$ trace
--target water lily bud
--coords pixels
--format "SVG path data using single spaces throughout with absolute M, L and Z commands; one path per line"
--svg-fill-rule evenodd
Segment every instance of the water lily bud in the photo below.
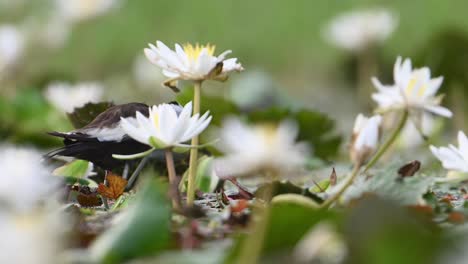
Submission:
M 351 160 L 355 163 L 364 163 L 374 152 L 377 149 L 379 137 L 379 129 L 382 119 L 381 115 L 376 115 L 368 118 L 361 114 L 360 113 L 357 117 L 354 125 L 350 151 Z

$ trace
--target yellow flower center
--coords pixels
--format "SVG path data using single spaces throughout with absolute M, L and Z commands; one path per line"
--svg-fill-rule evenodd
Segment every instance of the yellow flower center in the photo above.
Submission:
M 409 82 L 408 85 L 405 90 L 407 95 L 410 95 L 413 91 L 415 87 L 416 81 L 417 83 L 417 79 L 416 77 L 412 77 Z
M 427 88 L 427 85 L 423 85 L 419 90 L 418 92 L 418 96 L 421 97 L 424 95 Z
M 16 215 L 14 218 L 14 223 L 17 228 L 23 230 L 27 230 L 32 229 L 37 222 L 39 220 L 36 218 L 40 217 L 40 215 L 36 215 L 36 213 L 31 214 L 33 215 L 24 214 Z
M 407 87 L 406 87 L 405 91 L 406 95 L 410 96 L 415 88 L 417 82 L 419 78 L 417 76 L 413 76 L 410 80 Z M 425 84 L 421 86 L 417 92 L 417 96 L 421 97 L 425 94 L 427 87 L 427 85 Z
M 274 144 L 275 140 L 275 139 L 277 136 L 277 126 L 273 124 L 264 124 L 262 125 L 258 125 L 256 128 L 257 132 L 259 133 L 265 144 L 270 145 Z
M 153 112 L 153 122 L 155 127 L 157 131 L 160 131 L 159 116 L 157 112 Z
M 197 60 L 204 49 L 206 49 L 208 54 L 212 56 L 213 56 L 215 50 L 215 46 L 213 45 L 208 44 L 206 45 L 199 45 L 198 42 L 195 46 L 189 43 L 188 43 L 184 45 L 183 44 L 183 48 L 185 53 L 189 59 L 190 60 Z

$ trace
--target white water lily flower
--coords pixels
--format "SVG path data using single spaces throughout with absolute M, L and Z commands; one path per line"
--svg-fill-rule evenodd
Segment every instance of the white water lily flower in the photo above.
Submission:
M 57 16 L 58 16 L 64 19 L 64 22 L 70 21 L 71 22 L 79 22 L 93 18 L 103 14 L 116 7 L 119 1 L 117 0 L 56 0 Z
M 219 149 L 227 155 L 214 161 L 213 167 L 217 175 L 222 178 L 236 176 L 257 176 L 257 174 L 262 174 L 267 177 L 277 177 L 269 180 L 278 180 L 278 178 L 287 178 L 298 175 L 305 164 L 308 154 L 308 147 L 303 143 L 297 143 L 296 139 L 298 135 L 298 128 L 296 124 L 290 121 L 284 121 L 277 126 L 269 125 L 263 125 L 249 126 L 234 118 L 228 118 L 224 123 L 220 133 L 220 138 Z
M 361 114 L 359 114 L 356 119 L 354 125 L 350 152 L 352 161 L 356 163 L 361 163 L 367 160 L 373 153 L 377 148 L 378 144 L 379 136 L 379 130 L 382 119 L 381 115 L 376 115 L 368 118 Z
M 223 81 L 227 78 L 229 73 L 233 71 L 242 71 L 243 67 L 237 62 L 237 58 L 224 59 L 232 51 L 228 50 L 217 56 L 214 55 L 215 50 L 215 46 L 211 45 L 197 45 L 187 44 L 183 46 L 175 43 L 175 50 L 171 50 L 162 41 L 157 41 L 155 45 L 149 43 L 149 48 L 144 49 L 144 52 L 149 61 L 162 69 L 162 73 L 167 77 L 170 78 L 165 84 L 172 87 L 174 81 L 183 80 L 200 81 L 210 79 L 219 80 Z
M 45 92 L 45 96 L 48 101 L 55 107 L 63 112 L 68 113 L 73 112 L 75 108 L 83 107 L 86 103 L 97 103 L 102 100 L 103 90 L 104 90 L 101 84 L 97 83 L 80 83 L 73 85 L 66 83 L 60 83 L 56 82 L 58 83 L 53 83 L 48 86 Z
M 10 25 L 0 25 L 0 73 L 6 68 L 11 65 L 15 64 L 19 58 L 22 54 L 24 49 L 25 41 L 23 34 L 14 26 Z
M 435 156 L 441 161 L 444 168 L 450 170 L 461 172 L 468 172 L 468 139 L 463 131 L 458 131 L 458 144 L 459 144 L 458 148 L 451 144 L 447 147 L 440 147 L 438 148 L 434 146 L 430 146 L 430 149 Z
M 332 43 L 341 48 L 353 51 L 361 51 L 375 44 L 381 43 L 389 37 L 396 27 L 398 23 L 396 16 L 388 10 L 382 9 L 374 9 L 372 10 L 365 10 L 346 13 L 335 18 L 327 27 L 325 33 L 326 38 Z
M 183 144 L 201 133 L 209 124 L 212 118 L 208 111 L 203 115 L 196 114 L 192 116 L 192 102 L 188 102 L 183 108 L 179 115 L 176 108 L 170 104 L 160 104 L 149 108 L 149 118 L 138 112 L 136 114 L 136 121 L 126 118 L 121 118 L 121 127 L 129 136 L 138 141 L 156 148 L 183 147 L 188 147 L 188 145 Z
M 448 117 L 452 117 L 452 112 L 444 107 L 440 106 L 442 96 L 435 96 L 443 81 L 443 77 L 431 78 L 430 68 L 426 67 L 418 69 L 412 69 L 411 63 L 411 59 L 405 59 L 402 63 L 402 58 L 398 57 L 394 67 L 394 85 L 383 85 L 375 77 L 371 79 L 378 91 L 372 95 L 373 100 L 377 102 L 380 110 L 383 111 L 398 109 L 404 109 L 413 110 L 418 112 L 427 111 L 440 116 Z
M 0 263 L 10 263 L 25 264 L 29 263 L 44 264 L 64 263 L 59 257 L 66 244 L 64 239 L 70 219 L 66 218 L 58 209 L 46 209 L 42 208 L 28 212 L 18 213 L 5 211 L 0 209 L 0 231 L 2 235 L 0 239 Z
M 23 211 L 33 208 L 52 195 L 58 184 L 58 178 L 52 176 L 51 171 L 41 163 L 42 155 L 38 152 L 32 149 L 26 148 L 19 148 L 7 145 L 0 145 L 0 204 L 5 205 L 9 208 L 18 211 Z

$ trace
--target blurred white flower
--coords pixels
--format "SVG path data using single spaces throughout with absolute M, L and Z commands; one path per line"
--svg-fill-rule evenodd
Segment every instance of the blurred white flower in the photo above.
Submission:
M 379 130 L 382 119 L 381 115 L 376 115 L 368 118 L 361 114 L 359 114 L 355 121 L 351 143 L 350 153 L 352 161 L 356 163 L 362 163 L 366 161 L 373 153 L 377 149 L 379 137 Z
M 110 10 L 118 5 L 119 0 L 56 0 L 56 7 L 58 14 L 56 15 L 64 19 L 64 22 L 79 22 L 93 18 L 103 14 Z
M 80 83 L 73 85 L 66 83 L 57 82 L 49 85 L 45 92 L 45 96 L 48 101 L 54 106 L 58 109 L 66 113 L 73 112 L 75 108 L 81 107 L 90 102 L 96 103 L 101 101 L 103 93 L 103 87 L 98 83 Z
M 149 61 L 162 69 L 162 73 L 170 79 L 166 81 L 166 85 L 170 86 L 174 81 L 183 80 L 200 81 L 210 79 L 219 80 L 223 81 L 227 78 L 229 73 L 233 71 L 242 71 L 243 69 L 240 63 L 238 63 L 236 58 L 224 59 L 232 51 L 228 50 L 214 57 L 215 46 L 211 45 L 198 45 L 187 44 L 182 47 L 178 44 L 175 44 L 175 51 L 171 50 L 161 41 L 157 41 L 155 46 L 149 43 L 149 48 L 145 48 L 144 52 Z
M 442 162 L 443 167 L 449 170 L 454 170 L 460 172 L 468 172 L 468 139 L 463 131 L 458 131 L 458 144 L 459 144 L 458 148 L 451 144 L 447 147 L 442 147 L 438 148 L 431 145 L 430 149 L 435 156 Z
M 287 178 L 295 176 L 303 169 L 308 155 L 308 147 L 303 143 L 296 143 L 296 139 L 298 135 L 298 128 L 296 124 L 290 121 L 284 121 L 277 126 L 271 125 L 261 125 L 249 126 L 234 118 L 228 118 L 224 123 L 220 133 L 220 139 L 219 148 L 226 156 L 216 159 L 213 166 L 216 174 L 220 177 L 241 176 L 257 176 L 257 174 L 264 174 L 261 176 Z
M 149 118 L 138 112 L 136 114 L 136 120 L 133 118 L 121 118 L 121 127 L 129 136 L 138 141 L 156 148 L 181 147 L 187 147 L 188 145 L 182 144 L 201 133 L 209 124 L 212 118 L 207 111 L 201 118 L 199 114 L 192 115 L 192 102 L 188 102 L 180 112 L 180 106 L 171 104 L 160 104 L 149 108 Z
M 293 255 L 296 260 L 300 263 L 315 263 L 316 260 L 319 263 L 342 263 L 348 251 L 346 244 L 342 236 L 336 232 L 335 228 L 330 223 L 322 222 L 313 227 L 310 231 L 308 231 L 295 247 Z
M 442 96 L 436 96 L 444 78 L 440 77 L 431 79 L 430 69 L 427 66 L 419 69 L 412 69 L 411 63 L 411 59 L 405 59 L 402 64 L 402 58 L 398 57 L 394 67 L 394 85 L 384 85 L 375 77 L 371 79 L 378 91 L 371 96 L 378 104 L 380 110 L 383 111 L 399 109 L 403 109 L 414 110 L 418 112 L 428 111 L 434 114 L 446 117 L 452 117 L 451 111 L 444 107 L 440 106 Z
M 17 263 L 21 264 L 36 263 L 40 264 L 57 263 L 62 263 L 58 257 L 65 245 L 62 239 L 67 229 L 69 221 L 58 207 L 57 199 L 59 179 L 51 175 L 50 169 L 42 164 L 42 155 L 38 151 L 28 148 L 21 148 L 9 145 L 0 145 L 0 231 L 2 235 L 0 239 L 0 263 Z
M 370 47 L 371 46 L 383 42 L 389 37 L 396 27 L 398 23 L 397 17 L 389 11 L 384 9 L 373 9 L 371 10 L 353 11 L 336 17 L 329 25 L 328 23 L 325 33 L 326 39 L 337 46 L 352 51 L 360 51 Z
M 49 208 L 25 213 L 17 214 L 9 212 L 0 211 L 0 231 L 2 235 L 0 239 L 0 263 L 30 264 L 28 263 L 45 264 L 64 263 L 60 259 L 60 255 L 65 246 L 64 235 L 67 230 L 67 223 L 69 220 L 60 211 Z
M 41 163 L 42 155 L 38 152 L 32 149 L 26 148 L 19 148 L 7 145 L 0 145 L 0 204 L 12 209 L 19 211 L 29 210 L 42 202 L 47 198 L 50 198 L 56 189 L 58 182 L 58 178 L 52 176 L 50 170 Z
M 15 64 L 22 54 L 24 50 L 25 42 L 24 36 L 15 26 L 11 25 L 0 25 L 0 74 L 6 68 L 11 65 Z
M 40 32 L 38 37 L 42 43 L 44 43 L 48 47 L 54 49 L 60 48 L 64 46 L 71 32 L 71 28 L 70 24 L 65 22 L 59 17 L 52 17 L 47 20 L 43 26 L 42 24 L 38 30 Z

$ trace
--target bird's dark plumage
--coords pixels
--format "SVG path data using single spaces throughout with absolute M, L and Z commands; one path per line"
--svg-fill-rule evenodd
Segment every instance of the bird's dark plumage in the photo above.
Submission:
M 134 140 L 126 135 L 121 129 L 119 125 L 121 117 L 128 118 L 135 117 L 137 111 L 148 117 L 149 113 L 149 109 L 148 105 L 140 103 L 129 103 L 111 107 L 97 116 L 94 120 L 84 127 L 67 133 L 57 132 L 49 132 L 50 135 L 63 138 L 65 146 L 46 154 L 50 158 L 57 155 L 62 156 L 67 156 L 90 161 L 103 169 L 110 170 L 123 165 L 124 161 L 112 158 L 112 154 L 130 155 L 142 152 L 148 150 L 150 147 Z
M 128 103 L 126 104 L 118 105 L 110 107 L 105 111 L 100 114 L 92 121 L 88 125 L 78 130 L 86 130 L 96 128 L 111 127 L 119 123 L 121 117 L 126 118 L 131 117 L 135 117 L 136 112 L 141 112 L 146 118 L 149 114 L 149 106 L 145 104 L 141 103 Z

